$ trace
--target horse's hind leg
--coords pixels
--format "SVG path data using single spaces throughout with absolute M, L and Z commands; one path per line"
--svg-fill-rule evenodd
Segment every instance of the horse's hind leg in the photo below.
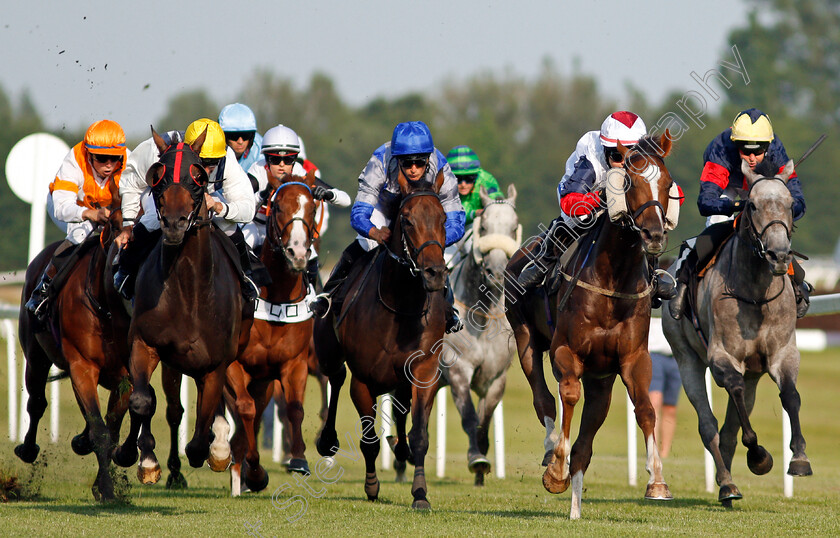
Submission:
M 812 474 L 810 462 L 805 452 L 806 444 L 802 433 L 799 415 L 801 403 L 801 399 L 796 387 L 796 381 L 799 360 L 798 351 L 794 351 L 795 364 L 791 361 L 795 366 L 787 366 L 783 363 L 778 372 L 773 368 L 769 369 L 770 374 L 779 387 L 781 404 L 789 416 L 791 428 L 791 439 L 790 448 L 792 452 L 792 456 L 787 474 L 793 476 L 808 476 Z
M 396 427 L 396 439 L 389 436 L 387 439 L 395 456 L 395 461 L 394 466 L 396 473 L 395 481 L 399 483 L 407 482 L 406 473 L 407 461 L 413 463 L 412 455 L 408 442 L 406 434 L 406 424 L 411 396 L 410 388 L 401 387 L 394 391 L 392 402 L 392 411 Z
M 288 419 L 290 436 L 292 441 L 291 448 L 291 459 L 287 470 L 303 474 L 311 474 L 305 456 L 305 445 L 301 428 L 304 415 L 304 409 L 303 405 L 308 373 L 305 356 L 284 363 L 281 372 L 281 381 L 283 388 L 286 415 Z
M 339 443 L 335 427 L 335 423 L 337 412 L 338 399 L 341 387 L 343 386 L 346 376 L 346 367 L 343 363 L 341 367 L 329 375 L 330 397 L 327 418 L 324 422 L 323 426 L 315 441 L 318 452 L 322 457 L 331 457 L 335 454 L 339 447 Z
M 544 442 L 545 453 L 542 465 L 547 466 L 558 440 L 558 435 L 556 431 L 556 402 L 545 381 L 543 366 L 543 354 L 544 350 L 537 347 L 536 340 L 532 334 L 533 328 L 523 323 L 513 328 L 521 366 L 531 388 L 533 396 L 533 405 L 540 423 L 546 428 L 546 434 Z
M 476 485 L 483 485 L 483 477 L 490 469 L 490 464 L 486 457 L 486 447 L 482 452 L 479 441 L 479 418 L 472 401 L 470 386 L 475 369 L 465 361 L 461 360 L 454 363 L 449 369 L 449 381 L 454 402 L 461 417 L 461 426 L 469 438 L 468 455 L 468 467 L 470 472 L 476 474 Z
M 36 444 L 36 439 L 39 423 L 46 409 L 47 405 L 45 390 L 51 363 L 42 349 L 36 344 L 32 342 L 26 355 L 25 383 L 29 397 L 27 409 L 30 419 L 28 431 L 25 435 L 23 443 L 16 446 L 14 452 L 24 463 L 34 463 L 41 448 Z
M 588 377 L 583 377 L 584 403 L 581 415 L 580 429 L 578 437 L 571 449 L 569 467 L 569 472 L 572 487 L 571 500 L 570 519 L 581 519 L 581 504 L 583 488 L 583 477 L 592 459 L 594 437 L 604 422 L 608 413 L 611 402 L 612 387 L 615 379 L 615 375 L 611 375 L 604 378 Z
M 362 435 L 360 441 L 360 447 L 365 459 L 366 471 L 364 489 L 368 499 L 372 501 L 377 500 L 380 486 L 376 473 L 376 459 L 380 450 L 379 439 L 376 434 L 375 423 L 375 399 L 365 384 L 353 377 L 351 381 L 350 391 L 352 400 L 360 417 L 360 422 L 362 426 Z
M 225 380 L 226 367 L 224 361 L 215 370 L 196 380 L 197 392 L 196 418 L 194 435 L 184 450 L 191 466 L 198 469 L 206 460 L 212 471 L 219 472 L 226 470 L 231 460 L 230 444 L 227 438 L 230 427 L 224 417 L 221 403 Z M 211 432 L 213 438 L 211 447 Z
M 180 399 L 182 375 L 178 372 L 163 364 L 161 374 L 162 386 L 166 401 L 166 420 L 169 427 L 170 437 L 170 450 L 167 462 L 169 473 L 166 484 L 166 489 L 182 489 L 188 486 L 187 482 L 181 471 L 181 463 L 179 455 L 179 429 L 184 412 Z
M 625 356 L 622 360 L 621 376 L 633 404 L 636 420 L 644 435 L 646 450 L 646 469 L 650 476 L 646 489 L 645 498 L 655 500 L 669 500 L 673 498 L 663 476 L 661 459 L 654 434 L 654 429 L 656 418 L 655 412 L 649 398 L 649 388 L 651 380 L 651 358 L 646 350 L 636 354 Z
M 478 415 L 479 425 L 477 431 L 477 440 L 479 449 L 485 458 L 489 450 L 489 435 L 490 423 L 493 418 L 496 409 L 501 400 L 504 393 L 506 381 L 506 373 L 503 372 L 501 375 L 492 381 L 486 391 L 485 395 L 480 397 L 478 403 Z M 484 476 L 476 472 L 476 485 L 479 485 L 479 476 L 482 486 Z M 491 466 L 488 459 L 485 474 L 490 473 Z M 496 431 L 495 436 L 503 435 L 503 432 Z
M 577 363 L 568 346 L 562 346 L 556 349 L 554 363 L 555 377 L 559 378 L 559 389 L 562 407 L 561 420 L 561 431 L 558 439 L 549 453 L 550 457 L 542 478 L 544 488 L 551 493 L 557 494 L 567 490 L 571 480 L 568 463 L 571 445 L 570 440 L 570 429 L 574 408 L 581 396 L 580 378 L 583 373 L 581 367 L 574 367 Z
M 108 404 L 108 410 L 105 418 L 105 422 L 110 434 L 112 446 L 116 446 L 119 442 L 119 438 L 121 426 L 129 406 L 129 400 L 132 390 L 132 385 L 130 380 L 126 371 L 118 383 L 116 389 L 111 391 Z

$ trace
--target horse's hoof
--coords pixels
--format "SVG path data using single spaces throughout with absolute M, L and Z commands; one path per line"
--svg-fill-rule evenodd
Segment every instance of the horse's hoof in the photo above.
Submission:
M 566 478 L 562 479 L 554 473 L 556 473 L 555 469 L 558 465 L 554 464 L 547 467 L 543 475 L 542 480 L 544 488 L 549 492 L 553 494 L 558 494 L 564 492 L 569 486 L 572 478 L 567 474 Z
M 38 444 L 28 445 L 24 443 L 15 447 L 14 452 L 23 462 L 30 464 L 34 462 L 39 454 L 40 448 Z
M 85 433 L 82 433 L 78 435 L 73 437 L 71 441 L 71 447 L 74 452 L 75 453 L 80 456 L 84 456 L 89 454 L 93 451 L 93 447 L 90 442 L 89 436 Z
M 244 483 L 248 490 L 255 492 L 259 492 L 266 488 L 269 482 L 269 475 L 261 465 L 258 469 L 258 476 L 261 475 L 261 478 L 253 479 L 248 471 L 244 474 Z
M 228 469 L 231 463 L 232 459 L 230 453 L 226 458 L 218 459 L 211 454 L 207 459 L 208 466 L 215 472 L 222 472 Z M 200 463 L 197 467 L 201 467 Z
M 169 474 L 166 484 L 166 488 L 174 490 L 186 489 L 188 485 L 186 480 L 182 473 L 178 472 L 174 472 Z
M 731 507 L 731 500 L 739 500 L 743 497 L 741 493 L 737 487 L 733 484 L 729 484 L 720 487 L 718 500 L 728 506 L 726 507 Z
M 412 505 L 412 509 L 417 510 L 423 511 L 427 511 L 431 510 L 431 506 L 428 500 L 424 498 L 425 499 L 415 499 Z
M 645 499 L 652 500 L 673 500 L 673 497 L 665 481 L 660 483 L 656 483 L 648 484 L 645 495 Z
M 377 500 L 380 488 L 380 484 L 377 477 L 375 473 L 366 473 L 366 476 L 364 488 L 366 494 L 368 498 L 368 500 L 373 501 Z
M 805 460 L 791 460 L 787 474 L 791 476 L 810 476 L 813 474 L 810 463 L 807 459 Z
M 97 502 L 104 503 L 112 502 L 116 500 L 116 498 L 114 494 L 113 487 L 108 487 L 104 488 L 104 490 L 100 488 L 99 481 L 95 480 L 91 488 L 92 493 L 94 498 Z
M 339 448 L 339 442 L 335 431 L 327 432 L 322 431 L 315 441 L 317 450 L 320 456 L 325 457 L 333 457 Z
M 397 470 L 395 477 L 395 482 L 398 483 L 405 483 L 408 481 L 406 476 L 405 469 L 401 470 L 403 471 Z
M 755 449 L 749 449 L 747 455 L 747 461 L 749 469 L 756 475 L 763 475 L 768 473 L 773 467 L 773 459 L 769 452 L 762 446 L 758 445 Z
M 485 474 L 483 473 L 475 473 L 474 484 L 474 486 L 479 487 L 483 487 L 485 484 Z
M 138 458 L 138 453 L 136 445 L 129 446 L 121 445 L 115 449 L 112 456 L 112 460 L 119 466 L 125 468 L 130 467 L 136 463 Z
M 304 458 L 292 458 L 289 463 L 287 470 L 291 473 L 291 472 L 303 474 L 311 474 L 308 464 L 307 460 Z
M 550 463 L 554 453 L 553 449 L 552 449 L 545 452 L 544 458 L 541 464 L 543 467 L 547 467 Z
M 148 485 L 155 484 L 160 480 L 162 473 L 159 465 L 156 461 L 153 466 L 146 467 L 141 464 L 137 469 L 137 476 L 139 481 L 143 484 Z
M 476 474 L 488 474 L 491 469 L 491 465 L 488 459 L 482 454 L 479 454 L 469 458 L 468 467 L 470 472 Z

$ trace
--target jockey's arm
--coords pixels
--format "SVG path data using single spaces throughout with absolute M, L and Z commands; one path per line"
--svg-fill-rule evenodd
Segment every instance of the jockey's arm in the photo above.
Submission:
M 440 153 L 436 150 L 438 161 L 445 163 L 442 169 L 444 180 L 439 192 L 439 197 L 446 216 L 445 227 L 446 232 L 445 247 L 453 244 L 462 238 L 465 232 L 466 214 L 458 194 L 457 185 L 457 180 L 448 164 Z
M 378 156 L 373 154 L 358 179 L 358 193 L 351 209 L 351 225 L 355 231 L 364 237 L 369 237 L 370 230 L 375 227 L 370 220 L 379 198 L 380 192 L 385 186 L 386 178 L 384 165 Z
M 572 173 L 562 179 L 558 186 L 558 195 L 561 211 L 566 215 L 576 217 L 588 215 L 604 206 L 599 193 L 593 191 L 597 178 L 595 169 L 585 156 L 581 156 L 576 162 Z
M 331 196 L 323 198 L 329 203 L 341 207 L 350 207 L 351 201 L 349 194 L 342 190 L 331 186 L 321 179 L 316 177 L 315 182 L 315 187 L 321 187 L 333 193 Z
M 704 166 L 700 179 L 701 183 L 697 203 L 700 214 L 705 217 L 716 215 L 720 215 L 731 216 L 739 206 L 737 202 L 728 197 L 721 197 L 729 183 L 729 177 L 730 173 L 728 169 L 721 165 L 707 160 Z
M 237 223 L 247 223 L 254 219 L 256 207 L 255 198 L 250 179 L 238 163 L 232 149 L 228 147 L 225 159 L 224 176 L 221 189 L 224 195 L 224 201 L 215 196 L 217 202 L 222 204 L 221 210 L 216 213 L 220 218 Z
M 151 137 L 137 146 L 127 159 L 125 168 L 120 179 L 121 206 L 123 215 L 123 228 L 130 228 L 135 224 L 141 208 L 141 197 L 148 187 L 145 177 L 148 170 L 159 158 L 159 152 Z

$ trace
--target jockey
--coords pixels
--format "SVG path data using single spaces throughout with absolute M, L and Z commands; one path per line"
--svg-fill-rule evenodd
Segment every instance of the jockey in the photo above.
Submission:
M 393 132 L 392 139 L 376 149 L 359 177 L 359 190 L 351 211 L 351 225 L 358 233 L 357 239 L 345 249 L 324 287 L 324 293 L 318 296 L 309 306 L 316 315 L 323 317 L 330 309 L 332 296 L 349 275 L 354 264 L 367 251 L 387 242 L 391 233 L 388 227 L 399 205 L 400 189 L 397 180 L 400 169 L 408 180 L 433 182 L 440 170 L 444 175 L 444 181 L 439 193 L 440 200 L 446 215 L 445 226 L 446 231 L 445 246 L 453 244 L 464 235 L 465 212 L 457 195 L 457 182 L 445 157 L 434 145 L 429 128 L 421 121 L 398 123 Z M 448 283 L 446 293 L 448 302 L 446 328 L 447 332 L 459 331 L 463 326 L 452 305 L 453 298 Z M 340 303 L 341 297 L 336 295 L 336 301 Z
M 487 194 L 493 199 L 503 199 L 504 196 L 495 177 L 481 167 L 481 163 L 473 150 L 469 146 L 462 145 L 454 147 L 445 157 L 457 179 L 459 197 L 465 211 L 467 226 L 471 224 L 475 217 L 480 216 L 483 210 L 479 194 L 482 186 L 486 189 Z
M 258 181 L 257 210 L 254 221 L 242 227 L 247 242 L 254 249 L 262 245 L 265 239 L 266 229 L 266 221 L 271 193 L 279 186 L 289 180 L 293 176 L 305 176 L 308 171 L 301 162 L 300 155 L 302 149 L 299 136 L 291 129 L 281 124 L 268 130 L 265 134 L 261 151 L 263 156 L 249 168 L 249 173 Z M 340 189 L 334 188 L 322 181 L 316 167 L 310 163 L 310 170 L 315 170 L 316 179 L 312 197 L 317 201 L 316 218 L 316 237 L 326 230 L 327 207 L 325 201 L 340 207 L 349 207 L 351 202 L 349 195 Z M 318 280 L 318 253 L 313 247 L 307 267 L 307 278 L 314 287 Z
M 257 131 L 256 117 L 249 107 L 240 103 L 234 103 L 226 106 L 220 112 L 218 122 L 225 134 L 226 143 L 233 150 L 238 161 L 243 170 L 247 171 L 260 157 L 260 150 L 263 138 Z
M 607 171 L 611 168 L 620 168 L 624 166 L 623 157 L 617 149 L 618 142 L 628 148 L 634 147 L 642 137 L 647 134 L 647 129 L 642 119 L 633 112 L 619 111 L 611 114 L 604 120 L 599 131 L 589 131 L 578 140 L 575 150 L 567 160 L 564 173 L 557 190 L 562 217 L 553 220 L 547 234 L 552 240 L 543 242 L 546 247 L 540 247 L 535 258 L 522 270 L 517 282 L 525 288 L 537 286 L 542 282 L 564 249 L 569 248 L 580 235 L 576 228 L 595 217 L 603 207 L 601 196 L 606 186 Z M 661 299 L 673 296 L 674 282 L 666 272 L 660 269 L 654 269 L 656 282 L 653 300 L 654 308 L 661 303 Z M 563 248 L 547 248 L 547 243 Z M 683 199 L 680 189 L 680 204 Z
M 712 140 L 705 150 L 698 204 L 701 215 L 711 217 L 707 222 L 707 228 L 692 241 L 684 242 L 678 260 L 676 297 L 668 305 L 673 319 L 681 319 L 685 311 L 688 284 L 694 271 L 702 270 L 725 239 L 731 235 L 733 229 L 731 217 L 742 210 L 745 202 L 737 197 L 750 189 L 741 170 L 742 162 L 746 161 L 751 169 L 772 176 L 779 173 L 790 160 L 781 141 L 774 133 L 769 117 L 759 109 L 751 108 L 738 113 L 731 126 Z M 808 310 L 811 287 L 804 279 L 804 271 L 794 258 L 792 279 L 797 303 L 797 317 L 802 318 Z M 795 171 L 786 183 L 794 201 L 792 209 L 794 221 L 802 217 L 806 208 L 800 180 Z
M 67 234 L 63 243 L 58 247 L 25 306 L 31 312 L 41 319 L 46 315 L 48 303 L 52 290 L 52 278 L 74 258 L 71 254 L 76 250 L 70 247 L 82 243 L 97 225 L 107 223 L 111 212 L 106 206 L 110 205 L 112 198 L 109 188 L 109 180 L 119 186 L 121 173 L 124 169 L 127 155 L 124 132 L 120 125 L 110 120 L 100 120 L 89 126 L 82 141 L 75 145 L 65 157 L 49 189 L 47 200 L 47 209 L 51 218 L 59 228 Z
M 209 178 L 205 194 L 205 199 L 208 209 L 214 213 L 213 223 L 233 241 L 239 255 L 242 272 L 240 278 L 243 295 L 248 299 L 259 297 L 259 287 L 267 283 L 252 281 L 249 250 L 239 225 L 253 220 L 255 209 L 254 192 L 249 178 L 238 164 L 233 149 L 226 146 L 224 133 L 217 122 L 204 118 L 192 122 L 185 132 L 171 131 L 161 136 L 169 143 L 183 142 L 190 145 L 206 130 L 206 137 L 199 155 Z M 140 197 L 148 187 L 145 177 L 149 169 L 159 158 L 159 151 L 152 137 L 138 145 L 128 160 L 120 189 L 122 197 L 123 229 L 115 241 L 119 248 L 127 247 L 120 254 L 119 268 L 114 277 L 115 288 L 128 300 L 133 295 L 134 283 L 139 266 L 153 248 L 160 233 L 160 223 L 155 211 L 146 211 L 138 223 Z

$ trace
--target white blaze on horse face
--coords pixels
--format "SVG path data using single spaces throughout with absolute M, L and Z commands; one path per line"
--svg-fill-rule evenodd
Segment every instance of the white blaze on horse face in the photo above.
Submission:
M 305 211 L 307 198 L 304 194 L 300 194 L 298 198 L 298 209 L 292 217 L 294 219 L 290 232 L 290 238 L 288 247 L 292 250 L 295 258 L 299 259 L 308 257 L 307 232 L 304 225 Z
M 645 169 L 640 174 L 650 186 L 652 197 L 651 199 L 655 201 L 659 199 L 659 180 L 661 176 L 661 171 L 659 167 L 650 163 L 649 162 Z M 664 215 L 660 207 L 656 206 L 655 208 L 664 227 Z

